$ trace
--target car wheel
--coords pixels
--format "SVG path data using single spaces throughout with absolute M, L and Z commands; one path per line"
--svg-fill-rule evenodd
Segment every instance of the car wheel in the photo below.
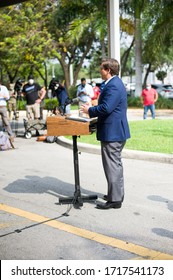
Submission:
M 25 132 L 25 135 L 24 135 L 26 139 L 31 139 L 32 135 L 31 132 L 27 131 L 29 132 Z

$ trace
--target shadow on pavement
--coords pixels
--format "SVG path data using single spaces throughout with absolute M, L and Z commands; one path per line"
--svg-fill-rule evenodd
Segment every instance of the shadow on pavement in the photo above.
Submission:
M 75 186 L 72 184 L 67 183 L 56 178 L 50 177 L 42 177 L 42 178 L 38 176 L 30 176 L 26 175 L 25 179 L 19 179 L 11 183 L 6 187 L 5 186 L 4 190 L 11 193 L 30 193 L 41 194 L 46 193 L 50 195 L 52 195 L 59 198 L 62 197 L 67 196 L 71 196 L 73 195 L 75 190 Z M 92 192 L 81 187 L 81 193 L 85 195 L 92 195 L 94 194 L 102 196 L 104 194 L 99 194 L 92 191 Z

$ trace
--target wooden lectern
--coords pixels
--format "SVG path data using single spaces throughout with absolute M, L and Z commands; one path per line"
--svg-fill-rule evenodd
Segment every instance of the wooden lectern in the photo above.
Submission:
M 88 135 L 95 131 L 95 125 L 97 121 L 97 119 L 78 118 L 69 116 L 70 117 L 60 116 L 54 116 L 50 117 L 47 117 L 47 135 L 50 136 L 72 136 L 73 142 L 73 157 L 74 167 L 75 185 L 75 189 L 74 196 L 72 197 L 64 198 L 60 198 L 59 200 L 59 204 L 73 203 L 74 207 L 78 208 L 83 205 L 83 201 L 95 200 L 98 198 L 97 195 L 83 196 L 81 196 L 80 184 L 79 173 L 79 165 L 78 154 L 77 141 L 77 137 L 81 135 Z

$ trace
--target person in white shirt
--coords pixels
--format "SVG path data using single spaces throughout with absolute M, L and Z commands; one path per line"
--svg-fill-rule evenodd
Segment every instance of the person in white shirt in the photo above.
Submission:
M 92 98 L 94 95 L 93 87 L 90 84 L 86 83 L 86 79 L 84 78 L 81 79 L 81 83 L 78 87 L 77 90 L 77 94 L 76 96 L 78 101 L 79 111 L 79 117 L 88 117 L 87 114 L 80 112 L 80 107 L 85 104 L 89 105 L 90 107 L 92 104 Z
M 91 105 L 91 99 L 94 95 L 94 92 L 92 86 L 90 84 L 86 83 L 86 79 L 84 78 L 82 78 L 81 81 L 81 83 L 78 87 L 77 92 L 77 96 L 79 100 L 79 107 L 84 104 L 87 103 L 89 105 Z
M 11 141 L 14 141 L 14 138 L 12 130 L 10 124 L 8 120 L 7 111 L 7 100 L 11 99 L 10 98 L 9 92 L 6 86 L 2 85 L 0 80 L 0 113 L 2 120 L 3 125 L 10 138 Z

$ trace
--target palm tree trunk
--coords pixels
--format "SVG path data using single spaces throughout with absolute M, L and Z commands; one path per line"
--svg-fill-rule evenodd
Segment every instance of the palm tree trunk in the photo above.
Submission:
M 126 67 L 126 66 L 130 52 L 134 44 L 134 41 L 136 40 L 133 39 L 130 46 L 123 54 L 121 58 L 121 74 L 123 77 Z
M 141 27 L 141 21 L 140 16 L 137 18 L 135 18 L 135 60 L 136 78 L 136 82 L 135 95 L 136 97 L 141 95 L 142 87 L 142 60 L 141 56 L 142 50 L 142 44 Z
M 151 64 L 150 62 L 146 70 L 145 77 L 144 75 L 143 88 L 145 88 L 146 87 L 147 79 L 151 70 Z

